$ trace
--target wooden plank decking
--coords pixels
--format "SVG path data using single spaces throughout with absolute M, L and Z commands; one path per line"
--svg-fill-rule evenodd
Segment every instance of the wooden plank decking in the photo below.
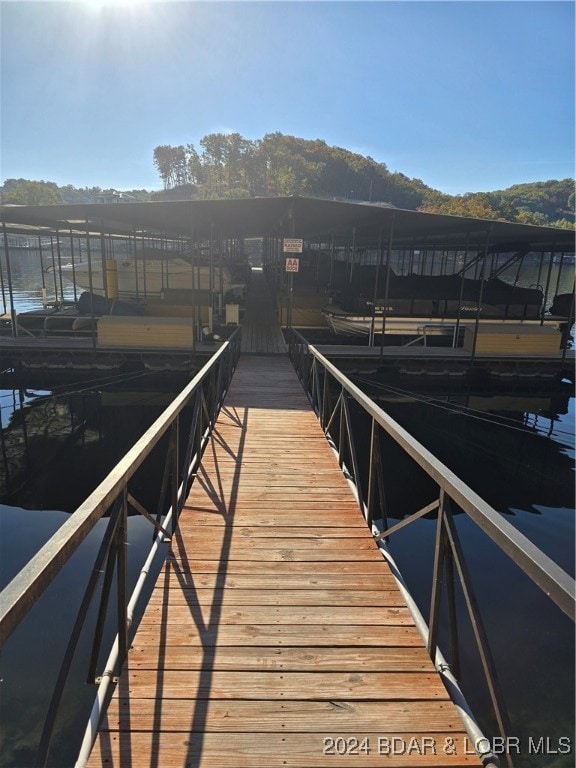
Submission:
M 286 354 L 287 348 L 277 316 L 270 290 L 264 274 L 262 270 L 252 269 L 251 279 L 244 318 L 242 325 L 242 337 L 241 346 L 242 352 L 252 354 Z
M 355 501 L 286 357 L 243 357 L 181 517 L 181 525 L 138 630 L 126 665 L 89 761 L 89 766 L 128 766 L 135 768 L 309 767 L 330 766 L 479 766 L 456 712 L 430 660 L 394 580 L 369 533 Z

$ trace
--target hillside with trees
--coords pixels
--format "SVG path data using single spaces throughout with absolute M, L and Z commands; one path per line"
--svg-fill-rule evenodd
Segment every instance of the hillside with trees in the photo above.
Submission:
M 547 225 L 565 228 L 574 228 L 575 215 L 574 208 L 574 179 L 565 179 L 560 181 L 554 180 L 514 185 L 506 190 L 483 193 L 472 193 L 459 196 L 451 196 L 433 192 L 418 210 L 430 212 L 472 216 L 479 218 L 498 219 L 536 225 Z
M 385 164 L 338 147 L 330 147 L 322 140 L 309 141 L 278 133 L 266 134 L 262 140 L 250 141 L 237 134 L 209 134 L 200 140 L 200 152 L 192 145 L 175 147 L 159 146 L 154 149 L 154 162 L 166 190 L 177 187 L 187 188 L 195 198 L 208 198 L 303 195 L 388 203 L 397 207 L 414 209 L 421 205 L 427 191 L 433 191 L 421 181 L 389 171 Z
M 7 179 L 0 188 L 0 196 L 2 204 L 19 205 L 41 205 L 98 203 L 120 201 L 145 201 L 151 199 L 151 193 L 145 190 L 118 191 L 113 189 L 103 189 L 99 187 L 76 188 L 72 184 L 60 187 L 53 182 L 28 180 L 21 178 L 19 179 Z
M 574 179 L 569 179 L 519 184 L 501 191 L 447 195 L 426 185 L 422 180 L 389 170 L 385 164 L 339 147 L 331 147 L 321 140 L 306 140 L 276 132 L 254 141 L 246 139 L 237 133 L 215 133 L 204 136 L 196 149 L 193 144 L 176 146 L 160 145 L 153 150 L 153 162 L 163 186 L 162 192 L 103 190 L 97 187 L 78 189 L 71 186 L 59 187 L 52 182 L 8 179 L 0 190 L 3 203 L 20 204 L 86 203 L 174 199 L 206 199 L 301 195 L 343 200 L 363 201 L 413 210 L 572 228 L 575 220 Z

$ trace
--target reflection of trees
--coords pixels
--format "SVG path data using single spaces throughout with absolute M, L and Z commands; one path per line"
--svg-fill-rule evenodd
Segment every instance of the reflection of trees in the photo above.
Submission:
M 491 411 L 482 418 L 465 414 L 456 410 L 445 410 L 420 402 L 407 404 L 385 403 L 385 410 L 493 507 L 504 512 L 511 508 L 534 512 L 536 506 L 572 508 L 574 504 L 573 459 L 568 455 L 563 444 L 537 431 L 534 425 L 525 424 L 524 413 L 508 411 Z M 385 464 L 392 478 L 396 472 L 406 479 L 396 501 L 397 507 L 404 510 L 410 497 L 428 496 L 428 482 L 407 456 L 402 456 L 390 446 L 383 444 L 384 455 L 390 455 Z M 566 436 L 568 442 L 573 438 Z
M 30 509 L 56 509 L 73 512 L 132 446 L 164 408 L 166 404 L 151 406 L 146 402 L 147 396 L 135 393 L 134 403 L 103 406 L 100 393 L 85 393 L 60 397 L 39 399 L 14 412 L 2 434 L 3 448 L 1 460 L 0 502 Z M 156 464 L 162 472 L 163 460 L 160 449 L 149 458 L 150 464 L 142 476 L 135 479 L 134 488 L 140 486 L 138 493 L 143 498 L 154 483 Z
M 99 439 L 98 429 L 94 425 L 97 408 L 97 396 L 73 397 L 64 398 L 41 398 L 27 403 L 12 413 L 8 425 L 2 430 L 2 472 L 0 478 L 0 497 L 4 501 L 26 507 L 30 502 L 39 508 L 66 508 L 50 503 L 50 493 L 45 498 L 39 489 L 46 489 L 56 482 L 63 488 L 73 483 L 64 480 L 61 473 L 69 468 L 68 454 L 72 451 L 77 451 Z

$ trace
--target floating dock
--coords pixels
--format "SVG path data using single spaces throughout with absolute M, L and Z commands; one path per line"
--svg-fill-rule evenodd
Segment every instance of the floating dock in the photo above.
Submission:
M 472 328 L 466 325 L 465 347 L 429 346 L 422 344 L 372 346 L 341 344 L 341 337 L 332 336 L 333 343 L 316 345 L 320 352 L 331 360 L 337 360 L 343 371 L 370 373 L 378 370 L 393 378 L 423 376 L 429 380 L 441 378 L 497 383 L 560 379 L 564 376 L 573 377 L 575 354 L 573 349 L 560 349 L 560 333 L 548 327 L 492 324 L 478 333 L 475 348 Z M 193 325 L 184 318 L 158 317 L 104 317 L 99 320 L 98 343 L 88 337 L 9 337 L 0 337 L 0 347 L 6 367 L 21 365 L 28 373 L 88 370 L 92 368 L 118 369 L 123 366 L 137 364 L 157 370 L 175 370 L 192 364 L 198 367 L 209 358 L 217 347 L 217 343 L 193 343 Z M 264 273 L 256 270 L 253 275 L 242 325 L 242 352 L 248 354 L 285 354 L 288 348 Z

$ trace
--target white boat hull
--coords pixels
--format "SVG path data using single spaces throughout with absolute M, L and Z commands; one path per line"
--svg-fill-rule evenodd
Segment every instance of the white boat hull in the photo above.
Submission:
M 332 331 L 340 335 L 356 335 L 361 336 L 370 335 L 373 331 L 375 335 L 381 335 L 384 327 L 386 334 L 395 335 L 418 336 L 453 336 L 457 323 L 456 318 L 388 316 L 385 321 L 380 314 L 375 317 L 358 315 L 347 313 L 335 307 L 330 307 L 322 310 L 325 317 Z M 502 318 L 486 318 L 479 319 L 480 324 L 514 324 L 541 325 L 541 319 L 529 319 L 525 320 Z M 562 321 L 560 318 L 546 317 L 544 323 L 558 327 Z M 459 320 L 459 326 L 474 324 L 475 318 L 466 317 Z

